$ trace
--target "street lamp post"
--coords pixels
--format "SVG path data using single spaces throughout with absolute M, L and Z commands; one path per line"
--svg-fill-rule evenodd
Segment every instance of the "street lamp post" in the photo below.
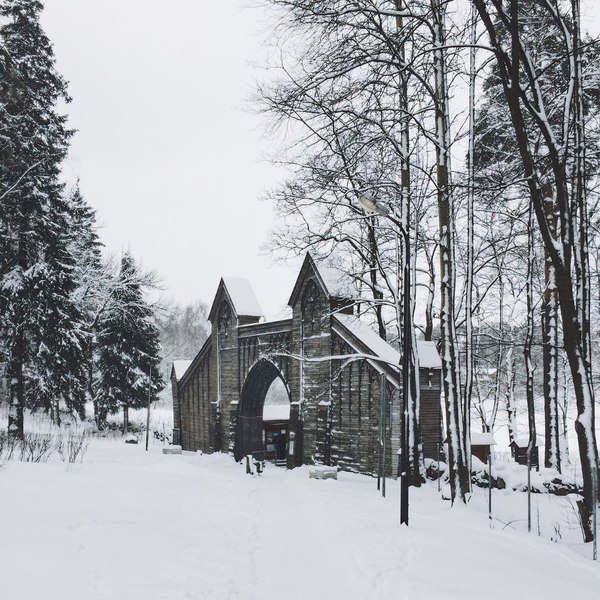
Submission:
M 403 406 L 401 424 L 402 437 L 400 459 L 400 523 L 408 526 L 409 514 L 409 424 L 408 412 L 410 399 L 410 371 L 412 364 L 412 317 L 410 296 L 411 292 L 410 271 L 410 240 L 408 228 L 409 214 L 405 215 L 406 227 L 389 208 L 370 198 L 360 195 L 358 201 L 366 212 L 377 213 L 385 216 L 396 225 L 402 236 L 404 248 L 403 291 L 403 332 L 401 364 L 399 365 L 402 369 L 402 394 Z

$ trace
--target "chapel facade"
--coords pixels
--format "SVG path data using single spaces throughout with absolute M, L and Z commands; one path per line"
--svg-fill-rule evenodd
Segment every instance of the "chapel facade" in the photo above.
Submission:
M 396 476 L 401 438 L 401 398 L 397 351 L 354 315 L 351 294 L 341 274 L 333 269 L 320 265 L 307 254 L 289 299 L 291 318 L 266 323 L 249 281 L 238 278 L 222 278 L 210 310 L 211 334 L 192 362 L 175 361 L 172 371 L 174 442 L 191 451 L 232 453 L 237 461 L 249 454 L 274 460 L 291 468 L 304 464 L 334 465 L 344 470 L 376 475 L 384 469 L 388 476 Z M 436 458 L 438 454 L 441 431 L 441 362 L 433 342 L 418 342 L 420 409 L 420 423 L 424 457 Z M 271 406 L 270 393 L 277 385 L 282 392 L 275 406 Z

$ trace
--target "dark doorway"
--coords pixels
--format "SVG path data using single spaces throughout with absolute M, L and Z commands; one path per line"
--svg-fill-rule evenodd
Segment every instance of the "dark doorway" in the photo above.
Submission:
M 269 453 L 276 460 L 283 460 L 286 454 L 289 416 L 289 394 L 280 372 L 274 364 L 265 359 L 260 359 L 250 370 L 243 386 L 238 409 L 236 439 L 234 454 L 236 460 L 241 460 L 243 456 L 250 454 L 261 460 L 269 457 Z M 283 401 L 287 402 L 287 416 L 282 412 L 286 408 Z M 265 402 L 267 398 L 267 408 L 265 412 Z M 267 420 L 262 420 L 264 415 Z M 276 414 L 277 418 L 271 419 Z

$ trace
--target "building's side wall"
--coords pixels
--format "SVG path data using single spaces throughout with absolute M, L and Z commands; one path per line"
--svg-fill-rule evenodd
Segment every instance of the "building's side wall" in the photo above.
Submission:
M 239 402 L 240 392 L 238 349 L 238 331 L 235 321 L 232 319 L 232 323 L 225 334 L 219 333 L 221 391 L 220 408 L 220 415 L 214 415 L 219 418 L 215 423 L 220 440 L 219 450 L 223 452 L 232 452 L 235 441 L 234 431 L 231 430 L 231 415 L 237 411 L 237 403 Z
M 316 302 L 311 309 L 316 317 L 309 322 L 302 308 L 303 293 L 307 286 L 313 283 L 320 287 L 315 277 L 308 276 L 304 282 L 296 303 L 293 307 L 291 353 L 309 360 L 293 360 L 289 367 L 291 388 L 299 391 L 293 398 L 290 422 L 290 430 L 296 434 L 296 464 L 312 464 L 319 461 L 317 454 L 318 426 L 319 414 L 323 412 L 319 407 L 330 402 L 330 388 L 331 370 L 330 361 L 312 362 L 309 359 L 329 356 L 330 349 L 331 324 L 329 299 L 322 289 Z
M 185 450 L 211 452 L 209 440 L 209 409 L 211 397 L 211 362 L 212 350 L 208 345 L 190 367 L 180 382 L 173 381 L 174 424 L 179 423 L 179 442 Z
M 345 361 L 337 360 L 332 362 L 332 400 L 330 408 L 331 446 L 331 462 L 345 470 L 369 474 L 377 474 L 379 470 L 381 426 L 383 416 L 386 427 L 385 442 L 385 462 L 387 475 L 393 475 L 393 458 L 392 427 L 391 416 L 393 403 L 397 396 L 396 388 L 386 379 L 384 402 L 382 406 L 381 388 L 382 376 L 367 360 L 358 360 L 343 366 Z M 335 333 L 333 332 L 331 350 L 332 355 L 350 354 L 355 351 Z
M 441 392 L 441 370 L 422 368 L 420 371 L 420 417 L 421 437 L 423 444 L 423 457 L 437 459 L 441 441 L 441 426 L 442 420 L 440 396 Z
M 173 434 L 172 443 L 176 445 L 181 445 L 181 423 L 180 400 L 178 385 L 178 383 L 174 369 L 171 376 L 171 385 L 173 405 Z

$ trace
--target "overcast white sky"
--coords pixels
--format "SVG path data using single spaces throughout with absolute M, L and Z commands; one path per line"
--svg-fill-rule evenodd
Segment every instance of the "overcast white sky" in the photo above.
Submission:
M 288 297 L 296 274 L 297 265 L 274 265 L 272 259 L 259 252 L 275 219 L 271 205 L 258 199 L 281 177 L 263 158 L 270 148 L 260 132 L 260 119 L 244 110 L 252 93 L 256 74 L 250 65 L 258 59 L 265 27 L 262 10 L 242 8 L 242 1 L 173 0 L 47 0 L 42 22 L 54 45 L 58 69 L 69 82 L 73 101 L 68 108 L 71 126 L 77 128 L 65 174 L 70 179 L 78 178 L 87 201 L 98 211 L 102 240 L 116 254 L 128 247 L 147 269 L 156 268 L 165 282 L 165 294 L 185 303 L 199 298 L 210 304 L 221 274 L 249 277 L 268 318 L 277 318 Z
M 259 198 L 283 176 L 263 159 L 270 147 L 261 134 L 260 120 L 246 110 L 258 74 L 250 65 L 258 61 L 266 24 L 264 10 L 243 8 L 241 0 L 47 0 L 42 22 L 55 47 L 58 69 L 69 82 L 73 101 L 68 109 L 71 125 L 77 129 L 65 173 L 71 181 L 79 177 L 83 194 L 98 213 L 103 241 L 113 253 L 129 248 L 147 269 L 156 268 L 164 281 L 165 294 L 185 303 L 198 299 L 210 304 L 221 275 L 246 276 L 251 282 L 268 319 L 280 318 L 297 273 L 298 264 L 274 264 L 271 258 L 259 252 L 274 222 L 273 208 Z M 583 26 L 598 31 L 600 0 L 582 0 Z

